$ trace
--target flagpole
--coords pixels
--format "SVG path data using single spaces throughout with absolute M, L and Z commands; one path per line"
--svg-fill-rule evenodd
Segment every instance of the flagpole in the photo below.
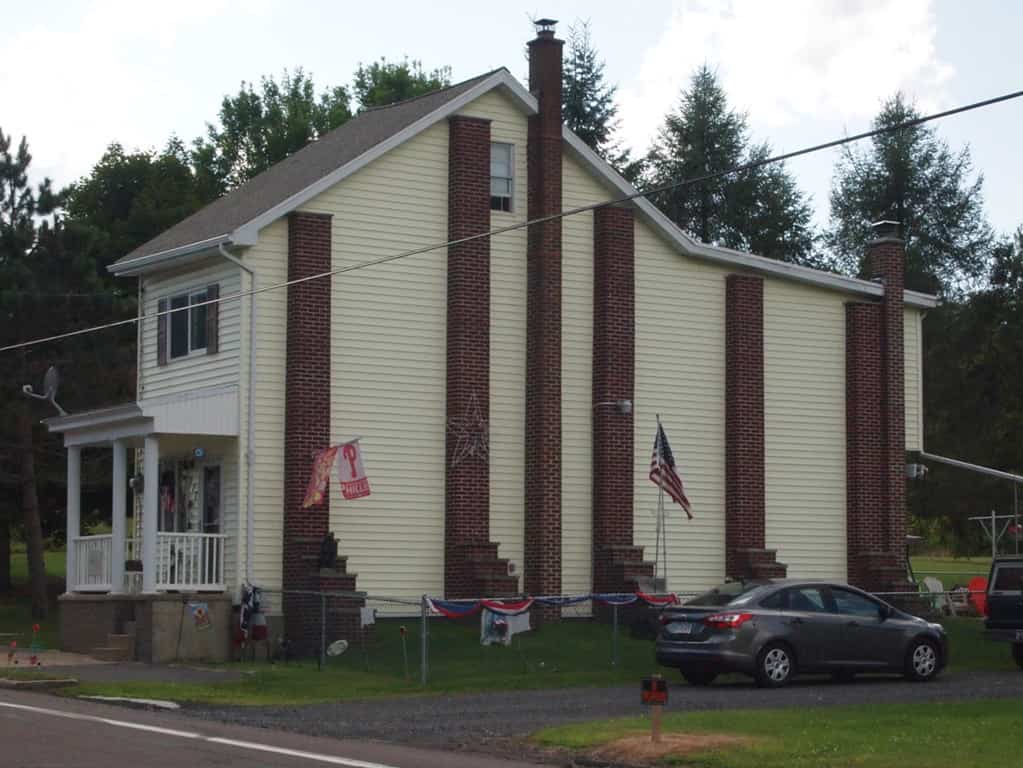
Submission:
M 659 482 L 659 487 L 657 514 L 657 529 L 658 533 L 656 546 L 657 552 L 655 559 L 655 578 L 658 570 L 662 570 L 665 587 L 667 583 L 667 537 L 666 522 L 664 512 L 664 486 Z M 659 447 L 658 454 L 658 462 L 661 463 L 663 446 L 660 446 L 661 422 L 658 414 L 656 414 L 657 428 L 657 439 Z M 663 560 L 661 556 L 663 546 Z

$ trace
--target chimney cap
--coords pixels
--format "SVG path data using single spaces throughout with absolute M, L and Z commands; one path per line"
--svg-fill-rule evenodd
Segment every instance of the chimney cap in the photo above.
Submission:
M 537 19 L 533 22 L 535 26 L 537 35 L 542 36 L 553 37 L 554 33 L 554 28 L 557 23 L 557 20 L 546 18 Z
M 900 222 L 886 219 L 875 222 L 871 224 L 875 239 L 885 239 L 889 238 L 902 239 L 902 226 Z

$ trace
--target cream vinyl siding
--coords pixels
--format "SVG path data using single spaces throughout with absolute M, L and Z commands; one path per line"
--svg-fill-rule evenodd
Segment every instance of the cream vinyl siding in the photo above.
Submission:
M 764 358 L 766 546 L 777 550 L 777 560 L 788 565 L 788 576 L 796 578 L 846 579 L 845 297 L 841 294 L 768 278 L 764 282 Z
M 336 480 L 331 483 L 331 528 L 336 532 L 350 573 L 358 573 L 358 588 L 379 595 L 411 596 L 442 593 L 444 554 L 446 303 L 446 251 L 442 249 L 333 277 L 331 316 L 331 437 L 337 443 L 360 435 L 372 496 L 352 501 L 342 500 Z M 304 206 L 305 211 L 332 213 L 332 264 L 336 268 L 447 240 L 448 124 L 444 120 L 380 158 Z
M 253 567 L 255 583 L 269 590 L 280 589 L 282 564 L 286 339 L 286 289 L 260 293 L 256 298 L 256 386 L 255 397 L 254 548 Z M 262 230 L 257 245 L 243 251 L 241 259 L 257 273 L 258 287 L 274 284 L 287 280 L 287 219 L 280 219 Z M 238 447 L 238 514 L 234 534 L 237 539 L 238 567 L 235 573 L 237 586 L 243 582 L 246 544 L 247 468 L 245 457 L 247 445 L 248 343 L 243 346 L 240 381 L 240 410 Z M 242 299 L 243 338 L 248 341 L 249 301 Z M 274 597 L 270 608 L 275 614 L 280 612 L 280 601 Z M 245 275 L 247 289 L 250 279 Z
M 588 593 L 592 588 L 592 406 L 593 252 L 593 212 L 587 212 L 563 218 L 562 252 L 562 591 L 567 594 Z M 563 208 L 568 209 L 606 200 L 609 193 L 593 179 L 574 158 L 566 155 L 563 161 Z
M 526 343 L 526 232 L 523 228 L 491 238 L 490 431 L 489 457 L 490 465 L 490 539 L 500 544 L 499 555 L 510 560 L 521 578 L 524 562 L 524 442 Z M 526 221 L 527 204 L 526 161 L 527 124 L 525 115 L 500 93 L 492 91 L 465 107 L 459 114 L 491 119 L 491 141 L 513 144 L 514 198 L 512 212 L 491 212 L 491 228 Z
M 219 352 L 210 356 L 201 351 L 186 357 L 169 358 L 165 366 L 158 366 L 157 349 L 157 313 L 159 300 L 202 290 L 212 283 L 219 283 L 220 297 L 239 292 L 240 281 L 238 268 L 217 256 L 185 270 L 157 274 L 143 278 L 144 311 L 147 316 L 143 321 L 139 359 L 141 373 L 139 399 L 150 398 L 212 386 L 238 383 L 240 349 L 240 314 L 238 301 L 221 301 L 219 319 Z
M 645 548 L 645 559 L 653 562 L 658 490 L 647 478 L 656 424 L 656 414 L 660 414 L 693 509 L 694 519 L 688 522 L 683 511 L 666 497 L 668 528 L 668 589 L 693 592 L 720 583 L 724 575 L 724 513 L 725 491 L 724 456 L 725 328 L 725 270 L 687 258 L 659 239 L 645 222 L 637 220 L 635 244 L 636 329 L 635 388 L 635 476 L 634 541 Z
M 904 316 L 904 351 L 906 451 L 923 451 L 922 359 L 922 321 L 923 313 L 914 309 L 906 309 Z

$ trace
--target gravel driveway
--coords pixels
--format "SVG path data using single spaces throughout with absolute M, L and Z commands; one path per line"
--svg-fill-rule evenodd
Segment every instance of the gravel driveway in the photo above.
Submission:
M 392 698 L 287 707 L 262 707 L 254 708 L 189 706 L 181 711 L 199 717 L 316 735 L 377 740 L 452 748 L 479 748 L 481 743 L 522 735 L 546 726 L 591 719 L 642 714 L 637 680 L 636 687 L 588 688 Z M 811 707 L 850 704 L 903 703 L 1014 697 L 1023 697 L 1023 674 L 1011 670 L 1003 672 L 970 672 L 946 673 L 930 683 L 910 683 L 898 678 L 861 678 L 851 683 L 836 683 L 827 678 L 800 680 L 781 690 L 762 690 L 741 679 L 700 689 L 680 685 L 672 690 L 669 711 L 739 708 Z

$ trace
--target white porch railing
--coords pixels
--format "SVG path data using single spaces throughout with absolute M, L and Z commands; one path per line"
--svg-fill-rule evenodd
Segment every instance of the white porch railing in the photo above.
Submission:
M 156 559 L 156 590 L 161 591 L 222 591 L 225 587 L 224 573 L 225 535 L 219 534 L 158 532 L 157 536 Z M 75 554 L 75 572 L 69 589 L 80 592 L 109 592 L 112 588 L 112 535 L 106 534 L 72 538 Z M 124 559 L 130 561 L 142 560 L 142 543 L 140 539 L 131 538 L 126 540 Z M 128 593 L 141 592 L 142 579 L 140 571 L 126 571 L 123 590 Z
M 76 537 L 71 540 L 74 551 L 74 589 L 85 592 L 90 591 L 105 592 L 110 590 L 112 582 L 111 571 L 112 535 L 101 535 Z
M 157 536 L 156 559 L 156 588 L 161 591 L 176 590 L 224 590 L 224 572 L 225 534 L 159 532 Z

